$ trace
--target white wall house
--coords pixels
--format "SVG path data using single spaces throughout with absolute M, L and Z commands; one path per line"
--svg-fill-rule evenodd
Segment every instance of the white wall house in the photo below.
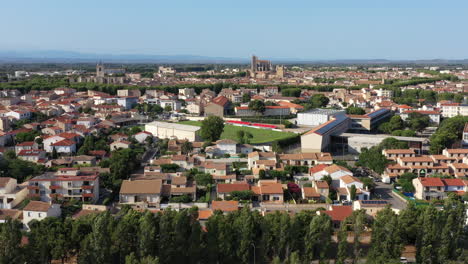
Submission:
M 0 209 L 12 209 L 26 198 L 28 191 L 26 187 L 17 185 L 17 180 L 9 177 L 0 177 Z
M 237 153 L 237 142 L 233 140 L 225 139 L 223 140 L 218 140 L 216 143 L 217 149 L 216 153 L 221 155 L 228 154 L 233 155 Z
M 27 206 L 23 208 L 23 224 L 27 226 L 29 229 L 28 224 L 33 220 L 41 221 L 47 217 L 59 217 L 61 214 L 60 204 L 52 204 L 47 202 L 37 201 L 30 201 L 28 205 L 25 205 Z

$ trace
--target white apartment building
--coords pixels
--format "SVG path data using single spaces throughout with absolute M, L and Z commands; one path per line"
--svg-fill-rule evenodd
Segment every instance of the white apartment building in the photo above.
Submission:
M 94 173 L 86 174 L 82 173 L 76 168 L 61 168 L 55 173 L 46 173 L 29 180 L 29 184 L 27 187 L 29 191 L 28 197 L 39 197 L 41 201 L 50 202 L 56 199 L 70 200 L 71 199 L 78 199 L 83 201 L 96 202 L 99 197 L 99 179 L 98 175 Z
M 442 116 L 448 118 L 453 117 L 459 115 L 464 116 L 468 116 L 468 105 L 457 103 L 449 103 L 445 104 L 441 104 L 440 106 L 442 111 Z

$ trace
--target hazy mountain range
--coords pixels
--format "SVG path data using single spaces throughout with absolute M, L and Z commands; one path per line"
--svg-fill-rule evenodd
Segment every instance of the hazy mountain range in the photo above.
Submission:
M 102 61 L 108 63 L 178 63 L 202 63 L 225 64 L 245 64 L 250 62 L 249 54 L 244 58 L 217 57 L 190 55 L 160 55 L 138 54 L 101 54 L 85 53 L 61 50 L 25 50 L 20 51 L 6 50 L 0 50 L 0 63 L 9 63 L 13 62 L 24 63 L 37 63 L 41 62 L 46 63 L 50 62 L 61 63 L 94 63 L 98 61 Z M 415 60 L 398 60 L 376 59 L 353 59 L 331 60 L 318 60 L 290 58 L 269 58 L 274 63 L 295 63 L 304 64 L 308 63 L 319 64 L 377 64 L 375 65 L 389 64 L 468 64 L 468 59 L 451 60 L 441 59 Z

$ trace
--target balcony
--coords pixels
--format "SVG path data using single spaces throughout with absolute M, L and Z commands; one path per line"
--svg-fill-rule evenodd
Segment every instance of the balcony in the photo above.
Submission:
M 52 193 L 54 194 L 50 194 L 51 199 L 52 198 L 57 198 L 55 199 L 62 198 L 63 198 L 63 195 L 58 193 Z
M 62 188 L 61 186 L 57 185 L 51 185 L 50 184 L 49 189 L 54 190 L 56 190 Z
M 92 185 L 84 185 L 80 187 L 83 189 L 89 190 L 94 188 L 94 186 Z
M 83 193 L 82 196 L 85 197 L 94 197 L 94 193 Z
M 27 188 L 29 190 L 39 190 L 39 186 L 33 185 L 28 185 Z

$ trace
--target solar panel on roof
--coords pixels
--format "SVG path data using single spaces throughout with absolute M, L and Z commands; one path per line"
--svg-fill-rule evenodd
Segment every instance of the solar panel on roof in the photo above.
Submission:
M 361 201 L 361 203 L 366 204 L 387 204 L 387 201 L 373 200 L 363 200 L 365 201 Z
M 380 115 L 381 114 L 385 112 L 391 111 L 388 109 L 383 108 L 381 109 L 380 109 L 376 111 L 372 112 L 367 115 L 368 116 L 372 118 L 373 118 Z
M 315 132 L 320 134 L 324 134 L 333 128 L 340 124 L 345 120 L 349 118 L 348 117 L 344 115 L 339 115 L 335 117 L 334 121 L 316 130 Z

